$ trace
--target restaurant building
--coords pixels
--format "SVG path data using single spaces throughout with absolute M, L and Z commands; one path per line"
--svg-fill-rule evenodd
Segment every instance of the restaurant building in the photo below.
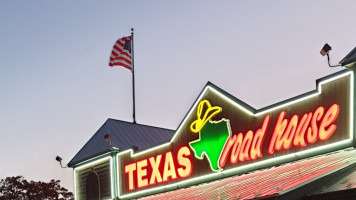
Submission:
M 345 69 L 317 80 L 315 90 L 297 96 L 261 109 L 256 109 L 209 82 L 205 86 L 176 130 L 172 130 L 117 120 L 108 119 L 73 158 L 68 164 L 74 171 L 75 198 L 79 200 L 94 199 L 292 199 L 356 199 L 356 170 L 355 95 L 354 64 L 356 60 L 355 49 L 340 62 Z

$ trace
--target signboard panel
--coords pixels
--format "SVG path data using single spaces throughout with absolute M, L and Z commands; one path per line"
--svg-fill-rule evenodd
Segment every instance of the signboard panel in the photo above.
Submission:
M 316 90 L 279 103 L 260 110 L 256 110 L 211 84 L 207 85 L 177 130 L 175 135 L 170 142 L 142 152 L 135 153 L 130 150 L 117 154 L 118 174 L 118 192 L 121 198 L 131 198 L 157 192 L 165 191 L 237 174 L 264 167 L 270 166 L 351 146 L 353 138 L 353 73 L 349 71 L 344 71 L 334 75 L 318 80 Z

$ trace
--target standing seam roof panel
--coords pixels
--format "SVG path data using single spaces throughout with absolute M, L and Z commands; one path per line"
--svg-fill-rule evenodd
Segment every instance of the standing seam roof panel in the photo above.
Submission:
M 102 126 L 89 140 L 82 148 L 72 159 L 68 164 L 69 168 L 77 164 L 93 157 L 110 151 L 109 143 L 104 140 L 104 136 L 109 133 L 111 137 L 111 143 L 112 147 L 116 147 L 121 151 L 137 147 L 139 151 L 141 151 L 170 141 L 176 131 L 172 130 L 161 128 L 121 121 L 120 120 L 108 119 Z

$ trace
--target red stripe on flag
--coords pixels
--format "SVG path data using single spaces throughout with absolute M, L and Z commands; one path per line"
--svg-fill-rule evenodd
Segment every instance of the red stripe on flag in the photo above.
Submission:
M 127 37 L 125 37 L 118 40 L 117 40 L 116 44 L 122 47 L 124 47 L 125 41 L 127 40 L 131 40 L 131 36 Z
M 120 54 L 123 54 L 131 58 L 131 57 L 130 53 L 126 52 L 124 52 L 128 50 L 123 51 L 125 50 L 120 49 L 116 46 L 115 46 L 112 48 L 118 51 L 119 51 Z M 115 51 L 114 53 L 116 53 Z
M 129 65 L 127 65 L 123 63 L 119 62 L 118 63 L 114 62 L 116 63 L 111 63 L 108 65 L 112 67 L 115 66 L 121 66 L 126 68 L 130 70 L 132 70 L 132 67 Z
M 131 60 L 129 60 L 124 57 L 113 57 L 115 58 L 111 57 L 110 60 L 111 61 L 116 61 L 121 60 L 126 63 L 130 65 L 131 65 Z
M 129 37 L 124 37 L 117 40 L 113 47 L 110 58 L 109 65 L 109 66 L 113 67 L 114 66 L 121 66 L 126 68 L 132 70 L 132 59 L 131 54 L 128 50 L 124 49 L 125 43 L 125 41 L 130 40 L 131 40 L 131 36 L 127 36 Z
M 124 47 L 124 43 L 123 43 L 119 40 L 118 40 L 115 45 L 116 46 L 120 47 L 118 48 L 123 48 Z

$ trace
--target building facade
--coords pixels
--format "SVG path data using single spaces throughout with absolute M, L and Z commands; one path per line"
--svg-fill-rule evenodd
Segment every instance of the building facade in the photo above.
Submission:
M 356 199 L 356 172 L 355 95 L 355 85 L 353 64 L 356 51 L 352 51 L 342 62 L 350 68 L 317 80 L 315 90 L 306 93 L 261 109 L 255 109 L 211 83 L 206 85 L 181 123 L 176 130 L 172 130 L 109 119 L 105 123 L 81 149 L 67 165 L 74 168 L 75 198 L 79 200 L 94 199 L 329 199 Z

